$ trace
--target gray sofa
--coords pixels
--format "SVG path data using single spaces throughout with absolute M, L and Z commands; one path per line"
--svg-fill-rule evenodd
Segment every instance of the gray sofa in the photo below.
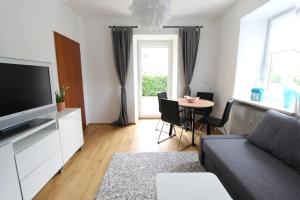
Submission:
M 262 200 L 300 200 L 300 126 L 299 121 L 295 118 L 272 111 L 268 111 L 260 124 L 247 136 L 240 135 L 222 136 L 207 136 L 202 139 L 202 147 L 200 153 L 200 160 L 207 170 L 216 174 L 227 190 L 233 199 L 244 200 L 249 200 L 253 199 Z

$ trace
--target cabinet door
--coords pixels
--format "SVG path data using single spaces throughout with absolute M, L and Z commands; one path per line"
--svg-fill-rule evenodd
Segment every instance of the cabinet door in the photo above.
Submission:
M 16 165 L 15 164 L 13 148 L 11 144 L 6 144 L 8 145 L 1 146 L 0 149 L 0 158 L 1 162 L 0 167 L 0 199 L 15 200 L 20 200 L 22 199 L 20 189 L 17 173 Z
M 83 134 L 81 121 L 80 110 L 72 112 L 72 113 L 60 118 L 59 121 L 59 127 L 61 138 L 62 146 L 63 158 L 65 164 L 71 157 L 83 144 Z
M 81 110 L 79 109 L 74 112 L 74 118 L 76 119 L 77 123 L 77 130 L 76 145 L 77 150 L 84 144 L 83 133 L 83 127 L 81 121 L 82 117 L 81 112 Z

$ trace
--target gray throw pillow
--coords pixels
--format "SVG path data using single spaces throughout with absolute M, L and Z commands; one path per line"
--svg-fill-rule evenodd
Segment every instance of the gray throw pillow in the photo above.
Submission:
M 247 138 L 250 142 L 270 153 L 287 164 L 289 165 L 300 173 L 300 122 L 294 117 L 288 116 L 272 110 L 268 111 L 263 119 L 255 129 L 251 132 Z

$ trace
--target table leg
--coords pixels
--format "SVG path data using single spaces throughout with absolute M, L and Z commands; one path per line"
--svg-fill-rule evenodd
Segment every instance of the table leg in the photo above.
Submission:
M 172 134 L 174 125 L 172 124 L 170 124 L 169 135 L 171 138 Z
M 210 135 L 211 134 L 210 125 L 207 124 L 207 135 Z
M 195 119 L 195 114 L 193 110 L 192 113 L 192 146 L 196 145 L 195 144 L 194 138 L 195 132 L 195 125 L 194 127 Z

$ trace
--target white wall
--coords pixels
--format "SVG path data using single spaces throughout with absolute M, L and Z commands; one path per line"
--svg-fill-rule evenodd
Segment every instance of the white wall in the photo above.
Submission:
M 83 19 L 84 29 L 84 35 L 86 43 L 86 48 L 87 72 L 85 76 L 87 88 L 87 96 L 89 96 L 86 104 L 88 112 L 87 121 L 89 123 L 109 123 L 118 118 L 120 104 L 120 88 L 117 76 L 115 72 L 114 62 L 112 52 L 112 46 L 111 37 L 108 26 L 110 24 L 109 19 L 105 20 L 101 20 L 97 18 L 89 17 Z M 131 97 L 127 96 L 129 102 Z M 128 86 L 127 88 L 127 94 L 128 92 Z
M 217 44 L 219 50 L 216 55 L 218 61 L 216 73 L 217 73 L 215 92 L 216 92 L 216 99 L 215 114 L 220 117 L 223 112 L 226 103 L 233 95 L 234 87 L 234 83 L 236 71 L 238 49 L 240 24 L 240 19 L 247 14 L 260 6 L 269 0 L 240 0 L 224 13 L 217 18 L 216 20 L 218 36 L 217 35 L 218 42 L 218 46 Z
M 134 24 L 127 19 L 123 19 L 92 17 L 84 17 L 83 20 L 67 6 L 58 1 L 52 0 L 29 0 L 25 1 L 17 0 L 2 0 L 0 7 L 0 56 L 32 60 L 44 61 L 53 63 L 55 74 L 56 72 L 56 64 L 53 31 L 56 31 L 81 43 L 84 90 L 87 119 L 88 123 L 98 122 L 103 123 L 110 123 L 118 117 L 120 105 L 120 89 L 114 66 L 109 25 L 127 25 Z M 169 23 L 171 25 L 203 25 L 204 27 L 201 32 L 198 56 L 194 76 L 191 85 L 193 96 L 198 91 L 211 91 L 216 93 L 216 113 L 220 115 L 222 113 L 225 103 L 233 94 L 237 55 L 240 22 L 240 18 L 267 1 L 268 0 L 241 0 L 219 17 L 215 21 L 207 18 L 174 20 Z M 128 75 L 127 84 L 127 95 L 129 118 L 130 123 L 135 121 L 134 107 L 135 103 L 134 94 L 134 71 L 131 64 Z M 184 88 L 183 79 L 183 72 L 181 54 L 179 50 L 178 69 L 178 95 L 181 96 Z M 179 32 L 170 28 L 162 33 L 170 34 Z
M 118 117 L 120 106 L 120 86 L 116 75 L 112 51 L 111 36 L 109 25 L 133 25 L 134 23 L 127 19 L 90 17 L 83 17 L 84 34 L 86 45 L 86 55 L 87 67 L 85 76 L 88 100 L 86 104 L 88 112 L 87 123 L 110 123 Z M 194 77 L 191 85 L 193 95 L 198 91 L 214 91 L 215 75 L 215 33 L 215 25 L 213 21 L 204 18 L 200 20 L 191 19 L 171 21 L 170 24 L 181 25 L 203 25 L 204 29 L 202 30 L 201 35 L 198 57 Z M 136 102 L 134 88 L 134 75 L 133 62 L 131 62 L 128 73 L 127 82 L 127 98 L 129 122 L 135 122 L 135 106 Z M 179 52 L 178 69 L 178 95 L 182 95 L 183 88 L 184 88 L 182 75 L 183 71 L 182 65 L 181 52 Z M 170 34 L 177 33 L 177 30 L 168 29 L 170 30 L 163 30 L 160 34 Z M 136 34 L 150 34 L 138 30 L 134 30 Z
M 216 25 L 214 19 L 204 17 L 199 19 L 198 18 L 170 20 L 169 25 L 204 25 L 203 29 L 201 29 L 199 45 L 198 53 L 196 63 L 195 69 L 193 77 L 191 84 L 191 92 L 194 97 L 198 91 L 209 91 L 214 92 L 215 88 L 216 72 L 216 68 L 217 60 L 215 56 L 215 52 L 217 51 L 217 44 L 216 40 L 217 34 Z M 182 57 L 181 45 L 181 41 L 179 39 L 178 60 L 178 89 L 177 91 L 178 97 L 182 97 L 184 92 L 183 62 Z M 176 31 L 172 30 L 176 33 L 178 33 L 177 29 L 174 30 Z
M 55 74 L 55 83 L 54 87 L 57 88 L 58 84 L 56 65 L 56 59 L 54 41 L 53 31 L 58 32 L 80 43 L 82 48 L 84 46 L 82 38 L 82 24 L 80 17 L 64 4 L 55 0 L 28 0 L 24 1 L 20 0 L 1 0 L 0 9 L 0 57 L 7 57 L 30 60 L 48 62 L 53 63 L 53 66 Z M 82 56 L 82 67 L 84 68 L 84 59 Z M 83 49 L 81 54 L 84 54 Z
M 262 87 L 262 74 L 264 69 L 266 68 L 265 63 L 265 55 L 267 34 L 268 24 L 268 19 L 249 19 L 247 16 L 241 19 L 240 33 L 239 40 L 238 55 L 236 67 L 235 87 L 234 92 L 234 98 L 249 99 L 251 95 L 251 89 L 254 87 Z

